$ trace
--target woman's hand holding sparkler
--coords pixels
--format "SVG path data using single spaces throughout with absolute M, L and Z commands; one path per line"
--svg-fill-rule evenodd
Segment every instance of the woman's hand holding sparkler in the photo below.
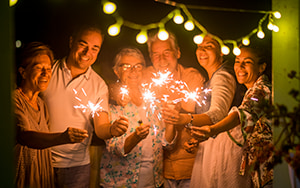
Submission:
M 142 124 L 141 125 L 137 127 L 135 133 L 137 137 L 141 139 L 145 139 L 149 133 L 150 127 L 150 125 Z
M 174 124 L 172 125 L 178 124 L 180 119 L 180 115 L 179 111 L 180 107 L 179 103 L 175 104 L 171 103 L 167 103 L 162 107 L 161 114 L 163 119 L 166 124 Z
M 87 130 L 80 129 L 71 127 L 68 127 L 66 131 L 63 134 L 64 137 L 67 141 L 67 143 L 79 143 L 83 141 L 84 139 L 88 137 L 88 133 Z
M 110 131 L 111 135 L 117 137 L 123 135 L 127 130 L 129 123 L 128 118 L 124 116 L 120 116 L 120 118 L 114 121 L 110 128 Z

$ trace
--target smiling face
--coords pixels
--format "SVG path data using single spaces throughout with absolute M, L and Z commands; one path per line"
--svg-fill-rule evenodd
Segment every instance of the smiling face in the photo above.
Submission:
M 259 64 L 259 57 L 249 48 L 245 47 L 241 48 L 241 55 L 237 56 L 235 60 L 234 69 L 236 76 L 237 79 L 240 84 L 244 84 L 248 89 L 253 86 L 253 85 L 256 81 L 260 75 L 262 73 L 263 73 L 266 67 L 266 63 Z
M 31 63 L 24 69 L 25 68 L 20 68 L 19 70 L 21 74 L 24 81 L 25 87 L 29 89 L 34 92 L 41 92 L 47 89 L 51 76 L 51 61 L 48 55 L 44 54 L 40 54 L 31 59 Z
M 86 30 L 81 33 L 81 34 L 74 38 L 72 36 L 70 39 L 70 53 L 67 60 L 67 64 L 69 67 L 79 70 L 79 73 L 84 73 L 96 60 L 101 47 L 103 39 L 99 31 L 93 30 Z
M 206 36 L 205 36 L 202 43 L 198 45 L 196 52 L 197 59 L 199 64 L 207 70 L 208 69 L 213 66 L 218 66 L 222 61 L 220 49 L 218 42 L 208 35 Z
M 143 63 L 140 58 L 136 57 L 138 56 L 128 55 L 123 55 L 120 60 L 119 66 L 114 70 L 116 75 L 117 75 L 123 84 L 128 85 L 140 85 L 141 83 L 140 84 L 142 77 L 142 72 L 144 67 Z
M 171 42 L 168 40 L 165 41 L 157 40 L 151 44 L 150 55 L 151 60 L 153 64 L 154 69 L 157 71 L 165 72 L 166 71 L 175 72 L 177 67 L 177 62 L 180 57 L 180 53 L 179 49 L 175 50 L 177 49 L 172 48 Z

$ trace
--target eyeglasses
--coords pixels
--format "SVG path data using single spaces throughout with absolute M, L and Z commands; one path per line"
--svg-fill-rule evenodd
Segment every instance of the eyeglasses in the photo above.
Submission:
M 143 69 L 143 65 L 141 64 L 132 65 L 128 64 L 122 64 L 118 66 L 121 67 L 123 71 L 129 71 L 133 70 L 140 71 Z

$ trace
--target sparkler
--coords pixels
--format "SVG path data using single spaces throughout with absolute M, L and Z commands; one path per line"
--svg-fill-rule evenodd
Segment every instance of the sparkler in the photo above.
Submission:
M 99 116 L 98 112 L 102 111 L 102 109 L 103 109 L 101 105 L 100 105 L 103 100 L 102 98 L 98 103 L 95 104 L 90 101 L 89 100 L 85 106 L 84 104 L 76 105 L 73 107 L 76 109 L 81 109 L 83 113 L 88 112 L 86 111 L 90 111 L 91 114 L 93 118 L 95 114 Z M 87 97 L 87 95 L 83 88 L 81 89 L 83 94 Z M 75 96 L 75 97 L 78 101 L 82 102 L 82 101 L 79 97 Z M 73 90 L 76 96 L 77 92 L 78 93 L 74 88 Z

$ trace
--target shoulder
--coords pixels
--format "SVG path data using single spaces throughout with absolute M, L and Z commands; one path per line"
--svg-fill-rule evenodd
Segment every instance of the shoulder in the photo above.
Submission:
M 178 69 L 180 73 L 181 77 L 183 80 L 187 80 L 191 81 L 191 79 L 194 79 L 199 81 L 200 80 L 205 80 L 205 77 L 196 69 L 192 67 L 185 67 L 180 64 L 178 64 Z

